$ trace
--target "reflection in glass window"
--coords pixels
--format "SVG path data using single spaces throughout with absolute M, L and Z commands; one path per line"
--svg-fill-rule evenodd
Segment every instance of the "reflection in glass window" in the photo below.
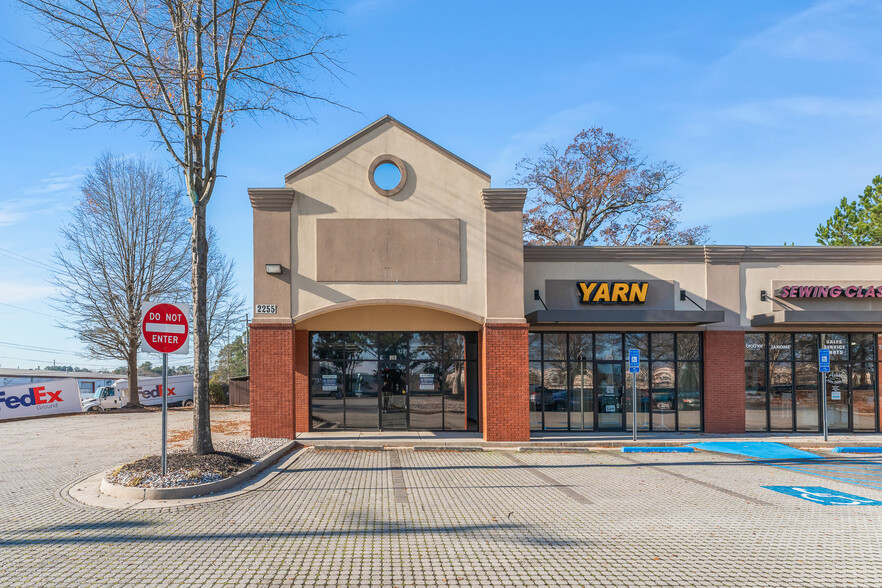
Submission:
M 746 391 L 745 426 L 747 431 L 768 431 L 767 414 L 767 393 L 766 362 L 747 362 L 745 367 Z
M 443 337 L 444 357 L 446 361 L 461 360 L 466 360 L 466 344 L 464 335 L 460 333 L 445 333 Z
M 654 360 L 664 360 L 669 361 L 674 359 L 674 343 L 675 335 L 672 333 L 652 333 L 651 358 Z
M 819 379 L 818 364 L 814 362 L 796 362 L 795 367 L 795 381 L 796 425 L 798 431 L 815 432 L 820 431 L 819 420 L 820 416 L 819 409 Z M 800 357 L 799 344 L 799 335 L 797 335 L 797 357 Z
M 312 411 L 313 428 L 319 430 L 340 428 L 344 427 L 344 396 L 343 367 L 341 363 L 330 361 L 313 361 L 310 384 L 310 396 Z
M 671 362 L 652 362 L 651 395 L 652 429 L 659 431 L 671 431 L 676 430 L 676 385 L 675 364 Z
M 573 361 L 584 360 L 591 361 L 593 358 L 593 337 L 591 333 L 571 333 L 569 336 L 569 343 L 570 347 L 569 356 Z
M 632 349 L 638 349 L 640 352 L 641 359 L 649 359 L 649 335 L 645 333 L 626 333 L 624 342 L 626 351 Z
M 604 360 L 622 360 L 622 335 L 618 333 L 600 333 L 595 336 L 595 353 L 597 361 Z
M 553 362 L 545 361 L 543 375 L 543 395 L 544 421 L 545 429 L 566 429 L 568 425 L 568 396 L 566 362 Z
M 875 431 L 876 427 L 875 419 L 876 411 L 875 398 L 876 376 L 875 363 L 861 363 L 853 366 L 852 373 L 853 417 L 853 431 Z
M 700 335 L 697 333 L 679 333 L 676 335 L 677 343 L 677 358 L 680 360 L 700 360 Z
M 763 333 L 745 333 L 745 359 L 749 361 L 762 361 L 766 360 L 766 335 Z
M 849 359 L 848 336 L 844 334 L 821 334 L 821 343 L 822 347 L 829 349 L 830 353 L 831 361 L 835 361 L 840 360 L 845 361 Z
M 530 430 L 542 430 L 543 425 L 542 416 L 543 394 L 542 371 L 542 363 L 531 361 L 529 364 L 529 386 L 530 400 L 529 404 L 530 416 Z
M 696 431 L 701 429 L 701 365 L 697 362 L 681 362 L 677 364 L 678 368 L 677 385 L 678 413 L 678 431 Z
M 409 342 L 409 355 L 410 359 L 424 359 L 440 361 L 442 354 L 442 333 L 413 333 Z
M 875 357 L 874 351 L 875 347 L 874 343 L 875 335 L 867 333 L 857 333 L 851 335 L 851 359 L 855 361 L 873 361 Z
M 813 333 L 798 333 L 794 336 L 795 358 L 798 361 L 803 361 L 816 362 L 818 359 L 818 335 Z
M 567 357 L 567 335 L 564 333 L 543 333 L 543 357 L 545 361 L 566 361 Z
M 792 364 L 788 362 L 770 362 L 769 367 L 769 410 L 770 428 L 774 431 L 789 431 L 793 429 L 793 409 Z M 773 353 L 770 336 L 770 355 Z
M 530 333 L 528 341 L 529 347 L 529 359 L 532 361 L 539 361 L 542 359 L 541 355 L 542 351 L 541 342 L 541 334 L 537 333 Z

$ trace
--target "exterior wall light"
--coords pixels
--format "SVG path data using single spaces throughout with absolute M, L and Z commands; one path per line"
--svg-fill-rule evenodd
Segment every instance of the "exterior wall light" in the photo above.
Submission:
M 761 301 L 765 302 L 766 301 L 768 300 L 768 295 L 766 290 L 761 290 Z
M 265 264 L 266 273 L 273 275 L 278 275 L 282 274 L 282 268 L 281 264 Z

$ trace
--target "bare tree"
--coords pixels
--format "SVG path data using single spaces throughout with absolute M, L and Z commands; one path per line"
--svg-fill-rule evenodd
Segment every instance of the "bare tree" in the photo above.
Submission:
M 310 77 L 313 72 L 331 71 L 338 66 L 325 49 L 332 36 L 323 32 L 318 22 L 323 13 L 319 0 L 296 2 L 284 0 L 18 0 L 30 9 L 54 42 L 46 48 L 32 50 L 18 63 L 33 74 L 36 82 L 67 97 L 60 107 L 93 123 L 134 124 L 153 132 L 183 172 L 188 196 L 192 204 L 191 237 L 195 395 L 193 451 L 199 454 L 212 452 L 209 407 L 209 339 L 208 330 L 206 209 L 218 177 L 218 157 L 226 127 L 244 114 L 277 113 L 296 121 L 295 106 L 317 100 L 331 102 L 320 94 L 306 89 L 316 82 Z
M 81 197 L 73 209 L 70 222 L 62 228 L 62 241 L 54 256 L 61 271 L 53 275 L 53 283 L 60 290 L 55 302 L 58 309 L 69 319 L 59 325 L 74 331 L 95 358 L 118 359 L 126 362 L 130 404 L 140 404 L 137 392 L 138 367 L 137 353 L 140 342 L 141 304 L 158 297 L 183 298 L 186 291 L 181 286 L 188 273 L 187 245 L 189 229 L 178 186 L 161 170 L 142 159 L 119 157 L 106 153 L 100 156 L 83 182 Z
M 210 226 L 207 239 L 209 244 L 208 263 L 207 305 L 208 323 L 207 327 L 209 348 L 214 348 L 222 339 L 233 332 L 238 332 L 241 327 L 244 316 L 245 298 L 236 292 L 238 283 L 235 277 L 235 261 L 224 254 L 221 249 L 216 246 L 217 237 L 214 228 Z
M 649 164 L 640 155 L 633 142 L 597 128 L 590 128 L 579 133 L 563 151 L 549 144 L 542 147 L 542 156 L 535 160 L 526 157 L 517 164 L 518 175 L 513 181 L 532 189 L 532 206 L 524 214 L 525 241 L 538 244 L 579 245 L 602 239 L 608 244 L 623 245 L 643 244 L 668 245 L 706 243 L 708 226 L 679 230 L 677 216 L 680 211 L 680 202 L 670 191 L 684 173 L 679 167 L 669 162 Z

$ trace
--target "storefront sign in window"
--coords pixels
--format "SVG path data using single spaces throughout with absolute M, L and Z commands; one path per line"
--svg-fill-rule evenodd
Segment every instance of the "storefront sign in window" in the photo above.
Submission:
M 578 282 L 578 287 L 581 304 L 645 304 L 648 288 L 648 282 L 617 282 Z
M 419 389 L 422 391 L 431 391 L 435 389 L 435 382 L 434 375 L 430 373 L 420 373 L 419 376 Z
M 322 375 L 322 391 L 337 391 L 337 374 L 332 374 L 330 375 Z

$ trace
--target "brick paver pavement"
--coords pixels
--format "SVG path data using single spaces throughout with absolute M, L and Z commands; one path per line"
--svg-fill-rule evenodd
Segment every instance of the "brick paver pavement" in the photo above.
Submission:
M 62 489 L 76 480 L 146 452 L 155 439 L 153 415 L 102 415 L 0 424 L 0 584 L 16 586 L 163 585 L 451 586 L 462 585 L 545 586 L 882 586 L 882 507 L 818 505 L 764 489 L 763 484 L 821 486 L 882 500 L 881 491 L 725 456 L 709 454 L 529 453 L 464 453 L 397 450 L 378 452 L 309 451 L 259 490 L 222 501 L 169 509 L 113 511 L 84 506 L 63 495 Z

